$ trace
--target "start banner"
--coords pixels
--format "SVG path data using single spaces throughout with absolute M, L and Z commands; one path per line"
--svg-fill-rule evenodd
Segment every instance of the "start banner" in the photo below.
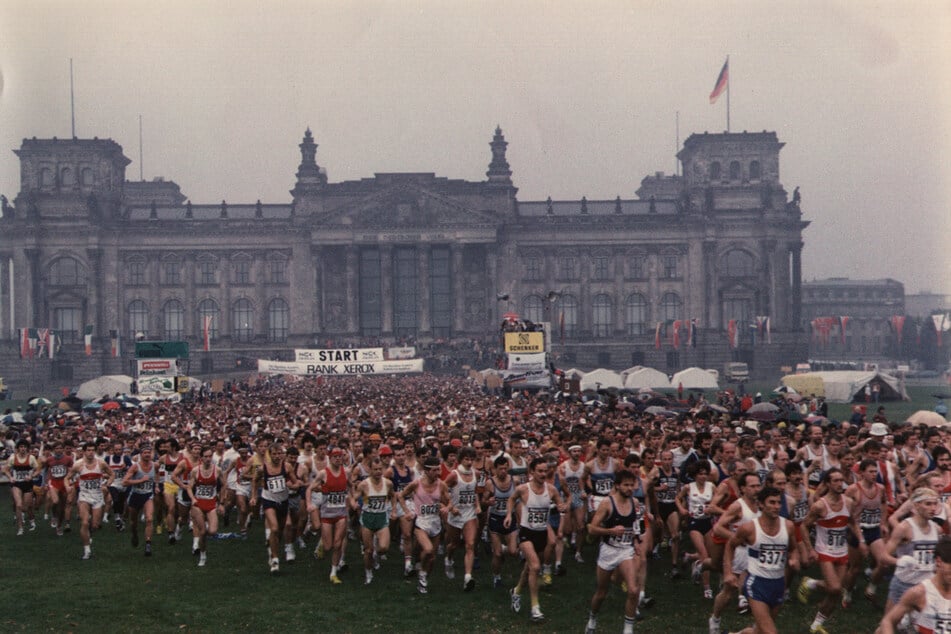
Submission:
M 423 359 L 362 362 L 326 363 L 284 362 L 258 359 L 258 372 L 264 374 L 285 374 L 303 376 L 343 376 L 397 374 L 408 373 L 418 373 L 423 371 Z
M 175 376 L 177 373 L 177 360 L 174 358 L 145 358 L 145 359 L 136 359 L 138 376 L 140 377 L 151 376 Z
M 369 348 L 355 349 L 295 349 L 295 361 L 299 363 L 327 363 L 350 362 L 371 362 L 384 360 L 383 348 Z
M 512 332 L 504 334 L 504 340 L 505 352 L 511 354 L 518 353 L 522 354 L 527 353 L 539 353 L 544 352 L 544 332 Z

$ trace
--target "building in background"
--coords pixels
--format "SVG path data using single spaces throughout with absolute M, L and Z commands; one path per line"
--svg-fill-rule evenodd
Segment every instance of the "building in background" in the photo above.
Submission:
M 495 341 L 502 316 L 515 311 L 521 319 L 550 324 L 552 354 L 563 365 L 625 367 L 641 364 L 672 372 L 688 366 L 721 367 L 725 361 L 746 361 L 755 374 L 770 375 L 805 358 L 807 339 L 801 293 L 802 216 L 798 189 L 790 196 L 780 180 L 779 155 L 783 145 L 772 132 L 691 134 L 678 154 L 682 175 L 655 174 L 644 178 L 634 197 L 611 194 L 573 200 L 520 201 L 506 154 L 507 144 L 499 128 L 492 137 L 485 181 L 466 181 L 422 173 L 379 173 L 365 179 L 333 183 L 316 159 L 317 145 L 309 129 L 299 144 L 301 159 L 289 201 L 193 204 L 173 180 L 126 181 L 127 158 L 119 144 L 105 139 L 25 139 L 16 153 L 21 165 L 20 190 L 11 204 L 4 198 L 0 235 L 0 333 L 15 341 L 21 328 L 50 328 L 61 342 L 49 371 L 59 379 L 128 371 L 128 362 L 112 355 L 114 332 L 126 356 L 134 339 L 189 340 L 204 372 L 233 368 L 235 360 L 282 356 L 295 347 L 356 345 L 373 342 Z M 0 360 L 3 376 L 16 375 L 19 346 L 11 346 Z M 92 326 L 92 355 L 84 354 L 83 332 Z M 863 345 L 879 348 L 870 331 Z M 207 337 L 211 351 L 200 352 Z

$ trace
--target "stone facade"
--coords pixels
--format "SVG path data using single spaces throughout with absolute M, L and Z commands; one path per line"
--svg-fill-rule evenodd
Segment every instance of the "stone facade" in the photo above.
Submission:
M 638 362 L 671 371 L 690 365 L 717 367 L 734 358 L 771 372 L 805 356 L 800 294 L 803 221 L 797 194 L 790 198 L 779 179 L 779 142 L 775 133 L 692 134 L 678 154 L 684 176 L 657 174 L 644 178 L 635 198 L 527 201 L 518 199 L 501 129 L 495 130 L 486 180 L 476 182 L 438 177 L 432 173 L 379 173 L 370 178 L 334 183 L 317 163 L 317 146 L 309 129 L 302 138 L 296 184 L 288 202 L 192 204 L 173 181 L 128 182 L 124 173 L 129 161 L 115 141 L 95 139 L 25 139 L 16 153 L 21 162 L 21 189 L 0 220 L 0 331 L 13 341 L 19 327 L 50 327 L 61 333 L 60 364 L 75 363 L 78 374 L 128 370 L 128 361 L 109 358 L 109 331 L 119 331 L 127 358 L 135 338 L 188 340 L 199 351 L 204 317 L 211 317 L 211 353 L 204 353 L 202 369 L 233 365 L 233 360 L 257 354 L 280 356 L 293 347 L 354 344 L 368 341 L 494 339 L 503 313 L 514 311 L 531 321 L 551 322 L 554 355 L 566 364 L 623 368 Z M 669 324 L 676 319 L 696 323 L 696 346 L 674 348 Z M 747 328 L 757 316 L 770 316 L 772 344 L 754 341 Z M 82 330 L 94 325 L 94 361 L 81 355 Z M 728 346 L 725 329 L 731 319 L 742 329 L 738 348 Z M 654 347 L 657 322 L 668 323 L 660 348 Z

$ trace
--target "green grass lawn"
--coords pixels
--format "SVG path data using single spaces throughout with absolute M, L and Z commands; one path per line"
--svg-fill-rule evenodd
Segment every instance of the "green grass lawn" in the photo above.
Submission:
M 329 562 L 314 560 L 309 549 L 293 564 L 282 563 L 279 574 L 268 573 L 261 522 L 256 522 L 247 541 L 221 540 L 210 542 L 208 566 L 197 568 L 188 537 L 174 547 L 168 544 L 165 535 L 156 537 L 154 557 L 144 558 L 141 548 L 132 549 L 127 532 L 119 534 L 110 526 L 94 534 L 94 559 L 83 562 L 76 520 L 72 532 L 58 539 L 47 522 L 39 522 L 37 531 L 17 538 L 11 519 L 9 489 L 0 490 L 0 507 L 7 513 L 0 525 L 0 585 L 3 589 L 0 632 L 200 631 L 327 632 L 583 632 L 589 601 L 594 588 L 595 545 L 586 545 L 584 565 L 570 561 L 567 577 L 555 577 L 553 587 L 542 591 L 541 606 L 548 619 L 543 625 L 529 624 L 527 592 L 521 614 L 511 613 L 506 589 L 492 589 L 487 557 L 482 554 L 482 569 L 476 572 L 477 588 L 469 594 L 462 591 L 461 551 L 457 551 L 456 581 L 447 581 L 438 560 L 427 597 L 417 594 L 414 580 L 402 579 L 401 558 L 395 546 L 370 587 L 363 586 L 362 562 L 357 544 L 350 542 L 347 557 L 350 567 L 341 586 L 332 586 L 328 580 Z M 640 632 L 706 632 L 711 601 L 702 600 L 701 589 L 687 579 L 671 582 L 667 560 L 652 562 L 647 589 L 657 602 L 638 626 Z M 831 633 L 872 633 L 881 611 L 859 600 L 850 610 L 837 612 L 830 625 Z M 805 632 L 815 612 L 815 604 L 805 607 L 794 601 L 780 613 L 780 632 Z M 599 632 L 619 632 L 622 624 L 623 594 L 616 588 L 606 600 L 599 619 Z M 722 621 L 725 628 L 738 629 L 751 621 L 731 610 Z M 511 560 L 505 565 L 505 586 L 513 586 L 518 566 Z

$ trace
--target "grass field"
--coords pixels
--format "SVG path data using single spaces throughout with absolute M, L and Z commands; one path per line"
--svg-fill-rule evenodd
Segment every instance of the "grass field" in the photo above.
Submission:
M 328 581 L 329 563 L 313 559 L 310 548 L 274 576 L 267 571 L 262 525 L 256 522 L 247 541 L 231 539 L 210 542 L 208 567 L 199 569 L 189 552 L 190 539 L 171 547 L 163 534 L 156 537 L 154 557 L 146 558 L 129 544 L 129 535 L 107 527 L 94 536 L 94 559 L 83 562 L 76 520 L 73 531 L 58 539 L 48 523 L 39 521 L 37 531 L 16 538 L 7 486 L 0 487 L 0 517 L 8 513 L 0 525 L 0 632 L 98 632 L 105 629 L 121 632 L 220 632 L 224 631 L 377 632 L 583 632 L 594 581 L 595 544 L 586 546 L 586 564 L 569 563 L 568 576 L 555 577 L 553 587 L 542 590 L 541 607 L 548 620 L 542 625 L 529 624 L 527 592 L 521 615 L 510 611 L 507 591 L 514 583 L 519 568 L 513 560 L 505 565 L 505 589 L 492 589 L 487 556 L 483 553 L 475 592 L 462 592 L 461 551 L 457 551 L 456 581 L 447 581 L 438 562 L 426 597 L 416 593 L 415 580 L 402 579 L 400 556 L 395 546 L 371 586 L 365 588 L 358 545 L 350 542 L 347 557 L 350 567 L 341 586 L 332 586 Z M 703 600 L 700 588 L 688 580 L 670 581 L 667 559 L 651 562 L 647 591 L 658 601 L 636 628 L 642 632 L 670 633 L 705 632 L 712 602 Z M 876 626 L 882 611 L 859 599 L 849 610 L 837 612 L 828 626 L 832 633 L 870 633 Z M 911 386 L 911 403 L 884 403 L 890 420 L 901 420 L 917 409 L 930 409 L 942 386 Z M 792 602 L 780 613 L 779 632 L 806 632 L 817 607 Z M 599 616 L 599 632 L 619 632 L 622 624 L 623 595 L 617 588 L 609 596 Z M 738 629 L 751 621 L 731 610 L 723 618 L 723 628 Z M 829 415 L 839 419 L 848 417 L 849 405 L 833 404 Z
M 248 541 L 230 539 L 210 542 L 208 566 L 198 569 L 187 538 L 175 546 L 167 544 L 166 535 L 156 536 L 154 557 L 146 558 L 129 544 L 129 535 L 108 526 L 94 535 L 93 560 L 80 561 L 82 549 L 75 519 L 72 532 L 58 539 L 47 522 L 39 522 L 37 531 L 17 538 L 9 513 L 0 525 L 0 586 L 3 590 L 0 612 L 0 632 L 171 632 L 277 631 L 324 632 L 583 632 L 594 581 L 595 545 L 586 546 L 586 564 L 570 562 L 567 576 L 555 578 L 552 588 L 542 591 L 541 606 L 548 620 L 540 625 L 529 624 L 527 593 L 521 615 L 510 612 L 507 589 L 492 589 L 487 556 L 482 554 L 482 569 L 476 572 L 477 588 L 469 594 L 462 591 L 461 551 L 457 551 L 457 579 L 451 582 L 444 577 L 438 560 L 427 597 L 416 594 L 415 581 L 402 579 L 400 555 L 395 547 L 370 587 L 363 586 L 362 562 L 357 544 L 350 542 L 347 557 L 350 567 L 341 586 L 332 586 L 328 579 L 329 563 L 313 559 L 310 549 L 275 575 L 268 573 L 261 523 L 254 524 Z M 706 632 L 711 601 L 702 600 L 701 589 L 687 580 L 670 581 L 667 560 L 652 562 L 647 589 L 657 602 L 638 626 L 638 631 L 664 633 Z M 869 633 L 876 625 L 881 612 L 860 600 L 850 610 L 837 612 L 830 625 L 831 633 Z M 806 632 L 816 606 L 805 607 L 794 601 L 780 613 L 780 632 Z M 599 618 L 599 632 L 619 632 L 622 624 L 623 595 L 618 588 L 609 595 Z M 725 628 L 738 629 L 750 621 L 731 610 L 722 621 Z M 505 567 L 505 586 L 513 586 L 518 567 L 512 560 Z M 10 512 L 10 493 L 5 486 L 0 493 L 0 509 Z

